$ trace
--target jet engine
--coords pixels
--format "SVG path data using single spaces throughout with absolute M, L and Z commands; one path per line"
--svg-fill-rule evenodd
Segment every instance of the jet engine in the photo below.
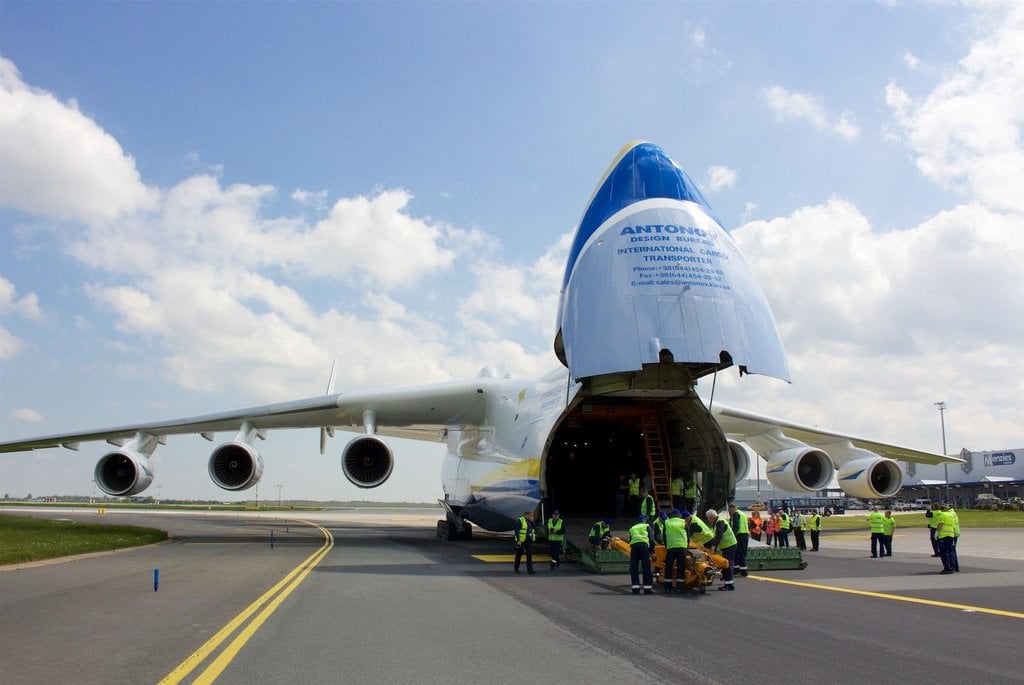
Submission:
M 890 498 L 898 492 L 902 484 L 902 474 L 898 465 L 895 461 L 882 457 L 864 457 L 844 463 L 840 466 L 837 479 L 839 485 L 849 496 L 864 499 Z
M 807 446 L 784 449 L 770 455 L 765 475 L 776 489 L 791 492 L 812 492 L 826 488 L 834 472 L 833 463 L 826 452 Z
M 374 488 L 383 484 L 391 475 L 394 464 L 393 455 L 388 445 L 378 437 L 371 435 L 362 435 L 351 440 L 344 449 L 341 456 L 341 464 L 345 477 L 352 483 L 361 488 Z
M 123 449 L 104 455 L 98 462 L 94 471 L 94 478 L 97 485 L 103 492 L 113 496 L 129 496 L 137 494 L 145 490 L 153 482 L 153 472 L 147 456 L 133 450 Z
M 261 478 L 264 466 L 262 458 L 255 448 L 245 442 L 233 441 L 224 444 L 216 448 L 211 455 L 208 464 L 208 471 L 211 478 L 216 485 L 223 489 L 231 491 L 245 490 L 255 485 Z
M 747 448 L 738 441 L 728 440 L 728 444 L 732 461 L 734 476 L 734 482 L 738 483 L 746 478 L 749 472 L 750 459 Z

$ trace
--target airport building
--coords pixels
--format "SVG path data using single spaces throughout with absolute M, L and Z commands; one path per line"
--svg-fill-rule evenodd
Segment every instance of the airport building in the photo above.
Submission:
M 899 462 L 904 474 L 904 484 L 900 496 L 905 499 L 928 498 L 934 501 L 949 501 L 957 508 L 967 508 L 973 506 L 981 494 L 992 495 L 1004 501 L 1010 498 L 1024 496 L 1024 448 L 1006 450 L 973 452 L 964 448 L 959 455 L 965 462 L 961 464 L 925 465 Z

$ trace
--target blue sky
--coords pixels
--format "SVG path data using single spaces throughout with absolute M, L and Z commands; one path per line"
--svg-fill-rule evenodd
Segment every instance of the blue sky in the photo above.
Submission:
M 727 381 L 719 397 L 753 410 L 925 449 L 942 447 L 934 401 L 945 400 L 949 451 L 1013 448 L 1024 444 L 1024 383 L 1018 374 L 1024 338 L 1024 151 L 1024 15 L 1018 3 L 10 3 L 0 5 L 0 433 L 4 439 L 225 409 L 322 393 L 335 355 L 342 359 L 339 390 L 472 376 L 485 363 L 528 377 L 553 367 L 552 329 L 567 239 L 597 180 L 622 144 L 639 137 L 659 143 L 697 181 L 755 269 L 775 311 L 794 373 L 792 386 L 760 378 Z M 263 486 L 292 497 L 357 498 L 336 464 L 341 439 L 321 458 L 315 432 L 271 433 Z M 0 457 L 0 493 L 87 492 L 97 449 Z M 209 443 L 178 438 L 159 451 L 157 495 L 229 498 L 204 475 Z M 429 500 L 440 495 L 438 446 L 401 443 L 396 473 L 374 498 Z

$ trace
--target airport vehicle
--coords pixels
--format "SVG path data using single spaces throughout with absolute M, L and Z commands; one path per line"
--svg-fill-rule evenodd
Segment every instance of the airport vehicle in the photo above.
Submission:
M 1003 503 L 1001 499 L 993 494 L 987 493 L 982 493 L 977 496 L 974 506 L 975 509 L 988 509 L 997 510 L 1001 508 Z
M 804 512 L 810 510 L 822 512 L 829 511 L 828 515 L 845 513 L 846 506 L 845 498 L 839 497 L 792 497 L 777 499 L 769 499 L 768 507 L 770 511 L 781 509 Z
M 517 517 L 545 502 L 574 517 L 601 514 L 605 505 L 594 496 L 626 470 L 649 474 L 658 505 L 666 506 L 672 473 L 700 476 L 702 506 L 722 509 L 749 468 L 748 449 L 767 461 L 766 476 L 777 490 L 812 493 L 825 488 L 838 468 L 838 484 L 849 496 L 872 499 L 892 496 L 901 488 L 902 474 L 895 460 L 934 464 L 962 460 L 817 428 L 704 401 L 696 394 L 697 383 L 735 366 L 741 375 L 761 374 L 789 381 L 788 364 L 772 313 L 751 268 L 694 183 L 662 149 L 648 142 L 631 142 L 620 151 L 598 183 L 576 230 L 565 270 L 554 340 L 555 354 L 564 367 L 538 379 L 510 379 L 487 367 L 475 379 L 378 390 L 359 390 L 197 416 L 2 442 L 0 453 L 56 447 L 78 450 L 82 442 L 107 441 L 114 448 L 101 456 L 94 470 L 96 485 L 111 496 L 129 496 L 144 491 L 155 479 L 150 457 L 169 436 L 197 433 L 212 442 L 219 431 L 235 435 L 213 448 L 208 461 L 208 476 L 223 490 L 242 491 L 258 483 L 265 468 L 256 443 L 278 428 L 319 428 L 321 454 L 336 430 L 360 432 L 340 450 L 342 473 L 362 489 L 381 486 L 392 473 L 394 462 L 387 436 L 446 442 L 448 451 L 442 467 L 445 519 L 438 522 L 438 535 L 451 539 L 470 535 L 472 522 L 491 530 L 510 530 Z
M 913 500 L 911 504 L 912 508 L 916 510 L 926 510 L 931 508 L 932 503 L 931 499 L 927 498 L 918 498 Z

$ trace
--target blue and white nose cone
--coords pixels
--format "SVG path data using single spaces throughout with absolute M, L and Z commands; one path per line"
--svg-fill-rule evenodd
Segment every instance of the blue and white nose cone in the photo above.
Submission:
M 643 364 L 659 363 L 663 352 L 670 352 L 676 363 L 718 365 L 727 357 L 746 371 L 789 380 L 788 365 L 775 322 L 760 286 L 730 235 L 720 226 L 697 187 L 660 147 L 646 142 L 632 142 L 620 152 L 599 183 L 577 229 L 570 252 L 562 292 L 554 350 L 575 379 L 639 370 Z

